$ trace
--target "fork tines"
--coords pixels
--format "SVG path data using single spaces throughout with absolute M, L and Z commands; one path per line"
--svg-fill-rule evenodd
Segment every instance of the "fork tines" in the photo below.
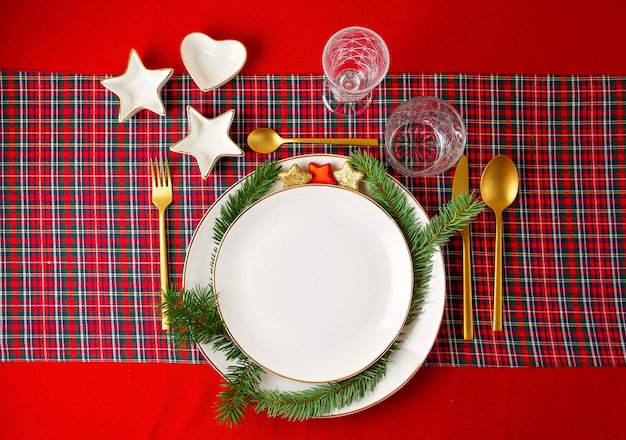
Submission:
M 154 158 L 149 159 L 149 163 L 152 179 L 152 185 L 155 187 L 171 186 L 171 178 L 167 156 L 163 160 L 159 157 L 158 159 Z

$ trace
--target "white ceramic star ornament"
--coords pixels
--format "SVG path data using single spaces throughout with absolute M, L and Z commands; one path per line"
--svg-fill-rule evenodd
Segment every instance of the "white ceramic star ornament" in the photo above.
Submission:
M 101 80 L 101 84 L 119 97 L 120 101 L 118 120 L 120 122 L 127 120 L 140 110 L 145 109 L 149 110 L 162 116 L 165 115 L 165 109 L 160 97 L 161 90 L 173 74 L 173 69 L 169 68 L 159 69 L 154 70 L 146 69 L 136 51 L 133 48 L 130 53 L 127 69 L 121 76 L 114 77 Z
M 187 110 L 190 130 L 188 135 L 180 141 L 170 147 L 170 150 L 179 153 L 192 155 L 196 159 L 200 168 L 203 179 L 207 178 L 214 165 L 219 158 L 225 156 L 235 157 L 244 155 L 244 153 L 230 138 L 228 133 L 234 117 L 234 110 L 230 110 L 212 119 L 207 119 L 192 107 L 188 105 Z

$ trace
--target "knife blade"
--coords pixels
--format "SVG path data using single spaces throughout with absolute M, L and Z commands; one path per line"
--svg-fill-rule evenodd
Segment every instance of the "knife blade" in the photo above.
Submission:
M 469 224 L 460 230 L 463 246 L 463 330 L 464 340 L 473 340 L 472 296 L 471 264 Z M 452 197 L 455 198 L 460 194 L 469 194 L 469 168 L 467 156 L 462 156 L 457 164 L 453 180 L 452 193 Z

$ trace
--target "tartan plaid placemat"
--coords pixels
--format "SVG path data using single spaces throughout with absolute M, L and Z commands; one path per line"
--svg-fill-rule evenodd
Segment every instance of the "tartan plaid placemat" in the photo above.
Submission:
M 157 211 L 152 205 L 147 158 L 166 154 L 171 162 L 174 184 L 174 203 L 167 212 L 171 283 L 180 284 L 186 248 L 198 222 L 217 196 L 268 158 L 244 147 L 247 133 L 260 126 L 272 127 L 287 137 L 379 137 L 382 147 L 369 150 L 381 158 L 385 120 L 399 103 L 419 94 L 443 97 L 459 110 L 467 125 L 471 188 L 478 190 L 482 169 L 495 154 L 508 154 L 518 165 L 521 181 L 518 199 L 504 214 L 504 332 L 491 332 L 494 216 L 488 209 L 472 224 L 475 341 L 462 341 L 461 243 L 458 236 L 443 248 L 447 275 L 447 301 L 441 331 L 426 364 L 433 365 L 524 366 L 626 366 L 626 246 L 622 222 L 626 202 L 624 77 L 456 75 L 392 75 L 376 90 L 372 109 L 356 120 L 338 120 L 326 113 L 320 100 L 321 75 L 241 76 L 213 92 L 201 92 L 187 75 L 175 75 L 162 91 L 166 117 L 143 111 L 124 123 L 117 123 L 118 98 L 101 86 L 97 76 L 8 72 L 0 74 L 1 163 L 0 268 L 0 361 L 129 361 L 204 362 L 195 346 L 178 350 L 164 336 L 156 309 L 159 287 Z M 222 158 L 206 181 L 202 179 L 194 158 L 169 152 L 169 147 L 188 133 L 186 107 L 190 105 L 208 118 L 234 108 L 236 113 L 230 135 L 246 152 L 244 158 Z M 400 178 L 432 216 L 450 196 L 453 170 L 433 178 Z M 350 153 L 350 148 L 291 144 L 269 156 L 276 159 L 307 153 Z

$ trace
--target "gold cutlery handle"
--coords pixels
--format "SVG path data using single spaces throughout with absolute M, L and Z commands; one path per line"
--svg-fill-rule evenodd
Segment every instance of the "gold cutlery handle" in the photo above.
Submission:
M 160 253 L 160 273 L 162 302 L 164 302 L 164 298 L 163 296 L 168 287 L 168 274 L 167 251 L 167 247 L 165 223 L 165 214 L 164 210 L 159 210 L 159 231 Z M 170 330 L 170 325 L 169 320 L 166 313 L 162 312 L 162 330 Z
M 372 138 L 357 138 L 353 139 L 343 138 L 297 138 L 295 139 L 290 139 L 291 142 L 302 143 L 326 144 L 341 145 L 369 146 L 378 146 L 378 139 Z
M 493 321 L 493 331 L 502 331 L 502 305 L 503 301 L 502 282 L 502 268 L 503 256 L 502 233 L 502 212 L 495 212 L 496 222 L 495 252 L 494 277 L 494 298 Z
M 461 231 L 463 247 L 463 328 L 464 340 L 473 340 L 473 321 L 472 298 L 471 260 L 469 226 L 465 226 Z

